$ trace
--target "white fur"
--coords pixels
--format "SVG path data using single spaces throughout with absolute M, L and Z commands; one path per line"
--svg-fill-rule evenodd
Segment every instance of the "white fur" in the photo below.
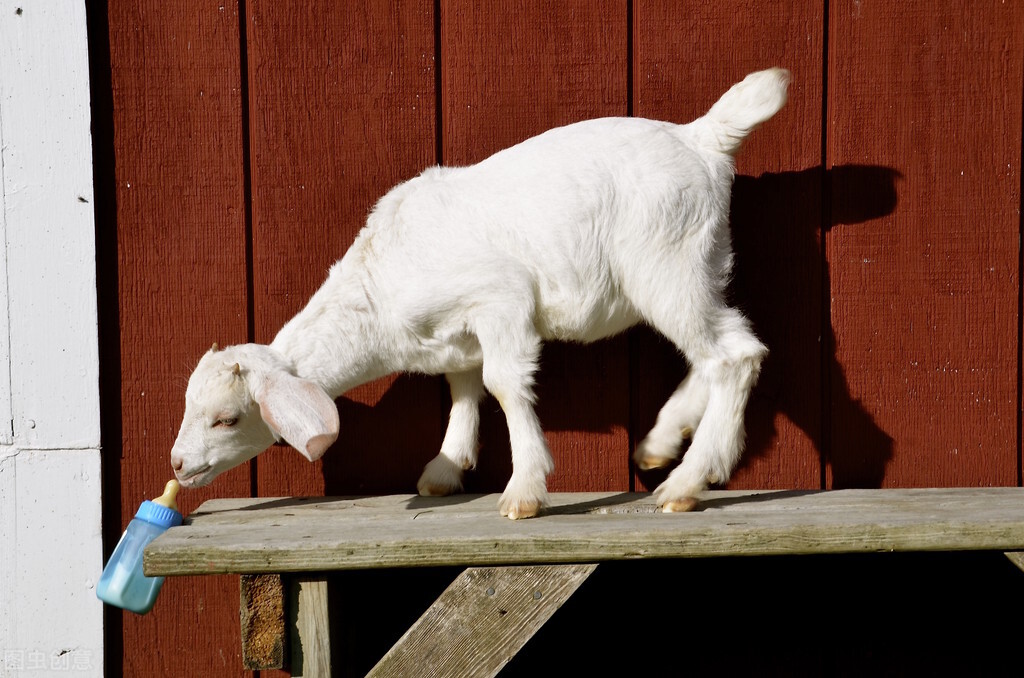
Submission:
M 269 346 L 249 344 L 206 353 L 189 382 L 183 424 L 171 455 L 175 471 L 185 485 L 206 484 L 218 473 L 256 455 L 280 436 L 315 460 L 338 433 L 336 409 L 333 420 L 323 404 L 360 384 L 399 370 L 448 375 L 454 405 L 439 456 L 426 467 L 417 487 L 422 494 L 445 494 L 460 490 L 463 470 L 473 468 L 477 457 L 478 404 L 486 387 L 506 413 L 513 457 L 513 475 L 500 502 L 501 513 L 513 518 L 534 516 L 546 501 L 546 477 L 554 466 L 534 410 L 533 376 L 544 339 L 592 342 L 646 321 L 670 339 L 691 363 L 691 373 L 659 414 L 656 426 L 634 454 L 639 464 L 677 457 L 683 428 L 694 430 L 690 451 L 655 493 L 666 510 L 688 505 L 711 482 L 727 481 L 743 449 L 743 411 L 766 349 L 752 333 L 747 319 L 723 302 L 733 260 L 727 219 L 736 152 L 744 136 L 784 105 L 789 74 L 780 68 L 752 74 L 728 91 L 705 116 L 685 126 L 634 118 L 599 119 L 556 128 L 466 168 L 433 168 L 391 190 L 378 202 L 360 235 L 304 309 L 288 322 Z M 292 389 L 269 395 L 267 384 L 291 379 Z

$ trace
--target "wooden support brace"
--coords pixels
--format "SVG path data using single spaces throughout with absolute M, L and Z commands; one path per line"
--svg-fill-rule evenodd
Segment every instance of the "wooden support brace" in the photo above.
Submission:
M 290 667 L 293 678 L 322 678 L 331 676 L 328 598 L 327 580 L 320 577 L 294 576 L 283 579 L 280 574 L 241 575 L 240 613 L 243 667 L 248 670 L 278 669 Z M 292 649 L 288 664 L 285 660 L 288 645 Z
M 596 569 L 596 564 L 486 567 L 467 568 L 441 595 L 438 599 L 400 639 L 368 675 L 376 678 L 421 675 L 440 677 L 470 676 L 479 677 L 496 675 L 508 662 Z
M 242 575 L 240 579 L 240 620 L 243 667 L 248 670 L 277 669 L 283 668 L 284 664 L 286 638 L 284 592 L 281 576 L 274 574 Z
M 1024 551 L 1008 551 L 1003 554 L 1015 565 L 1024 572 Z
M 291 661 L 290 665 L 292 678 L 329 678 L 331 674 L 331 653 L 328 596 L 328 583 L 326 577 L 293 576 L 288 578 L 289 616 L 291 620 Z

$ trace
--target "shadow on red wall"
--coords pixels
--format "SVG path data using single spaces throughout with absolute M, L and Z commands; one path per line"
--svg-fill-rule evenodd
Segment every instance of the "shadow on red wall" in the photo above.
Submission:
M 888 167 L 849 165 L 824 170 L 820 167 L 797 172 L 736 177 L 732 205 L 733 238 L 737 256 L 736 275 L 733 286 L 736 303 L 746 311 L 771 351 L 748 413 L 749 456 L 763 455 L 771 438 L 775 413 L 782 413 L 812 441 L 821 459 L 822 488 L 880 487 L 892 452 L 892 438 L 875 423 L 871 415 L 851 394 L 842 365 L 838 362 L 830 311 L 831 280 L 822 240 L 836 226 L 853 226 L 889 215 L 896 209 L 898 172 Z M 826 476 L 826 467 L 831 471 L 831 483 Z

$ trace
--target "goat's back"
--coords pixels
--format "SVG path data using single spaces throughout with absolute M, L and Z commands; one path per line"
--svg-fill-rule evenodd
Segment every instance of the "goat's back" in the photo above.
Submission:
M 372 268 L 381 294 L 405 317 L 429 318 L 433 326 L 444 313 L 461 313 L 469 306 L 510 304 L 526 295 L 533 299 L 536 328 L 543 337 L 589 341 L 613 334 L 640 321 L 639 315 L 622 290 L 627 269 L 645 265 L 645 257 L 653 249 L 677 246 L 701 228 L 722 222 L 727 209 L 733 168 L 730 156 L 703 152 L 689 137 L 686 126 L 632 118 L 606 118 L 556 128 L 496 154 L 478 164 L 460 168 L 433 168 L 390 191 L 376 206 L 360 239 L 361 256 Z

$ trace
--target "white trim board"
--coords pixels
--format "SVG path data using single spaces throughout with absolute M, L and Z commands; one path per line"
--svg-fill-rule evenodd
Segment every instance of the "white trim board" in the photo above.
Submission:
M 103 676 L 102 607 L 93 589 L 102 567 L 98 343 L 87 26 L 84 0 L 0 1 L 0 245 L 0 522 L 0 676 L 72 674 Z

